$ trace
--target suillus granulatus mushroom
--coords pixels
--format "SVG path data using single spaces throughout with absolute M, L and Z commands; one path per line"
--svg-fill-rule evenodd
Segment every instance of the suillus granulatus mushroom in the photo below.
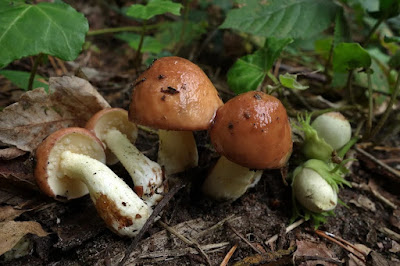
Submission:
M 162 199 L 164 190 L 164 181 L 162 169 L 159 164 L 151 160 L 138 150 L 134 143 L 136 139 L 138 130 L 135 124 L 128 120 L 128 112 L 120 108 L 108 108 L 98 112 L 87 122 L 86 127 L 98 137 L 106 146 L 106 154 L 111 157 L 113 162 L 120 161 L 132 178 L 134 183 L 134 189 L 138 196 L 144 200 L 150 206 L 154 206 Z
M 80 197 L 89 192 L 91 198 L 99 214 L 110 229 L 119 235 L 133 237 L 138 233 L 152 212 L 152 209 L 141 200 L 126 183 L 104 164 L 105 160 L 105 154 L 103 146 L 100 140 L 93 135 L 90 131 L 80 128 L 65 128 L 52 133 L 37 147 L 36 154 L 35 178 L 39 186 L 44 193 L 54 198 L 65 198 L 70 199 Z
M 256 92 L 252 91 L 238 95 L 230 100 L 224 105 L 218 109 L 213 123 L 209 131 L 210 135 L 211 141 L 217 152 L 222 155 L 206 179 L 202 188 L 204 193 L 213 198 L 221 200 L 235 200 L 245 193 L 248 188 L 255 185 L 261 177 L 263 169 L 276 169 L 285 166 L 292 152 L 292 147 L 291 130 L 286 111 L 281 102 L 276 98 L 261 92 Z
M 198 66 L 186 59 L 172 56 L 174 57 L 164 57 L 157 60 L 144 72 L 136 79 L 129 111 L 129 119 L 138 124 L 159 129 L 159 143 L 158 162 L 165 170 L 167 175 L 178 173 L 198 165 L 198 154 L 195 140 L 192 131 L 204 130 L 208 129 L 217 109 L 223 104 L 214 86 L 207 76 Z

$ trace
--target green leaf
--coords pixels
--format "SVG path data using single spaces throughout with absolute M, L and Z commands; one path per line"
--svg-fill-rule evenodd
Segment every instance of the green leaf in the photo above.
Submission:
M 206 25 L 203 23 L 196 23 L 189 21 L 187 21 L 185 26 L 183 21 L 176 21 L 178 22 L 165 23 L 161 26 L 160 30 L 156 37 L 160 42 L 166 49 L 173 49 L 178 42 L 182 41 L 185 46 L 194 40 L 198 39 L 202 34 L 206 33 Z M 181 35 L 183 29 L 183 37 Z
M 335 17 L 338 7 L 333 1 L 321 0 L 273 0 L 267 1 L 249 0 L 244 2 L 244 6 L 238 9 L 234 9 L 228 12 L 226 19 L 220 27 L 223 28 L 229 28 L 256 35 L 268 37 L 287 38 L 287 37 L 296 38 L 308 38 L 317 34 L 328 28 Z
M 386 43 L 390 43 L 395 42 L 400 43 L 400 36 L 392 36 L 390 37 L 386 36 L 385 35 L 384 40 Z
M 378 19 L 379 18 L 385 18 L 385 19 L 397 16 L 400 12 L 400 4 L 399 0 L 379 0 L 379 11 L 373 12 L 370 13 L 371 16 Z
M 149 36 L 145 36 L 143 42 L 143 44 L 141 50 L 143 52 L 158 53 L 162 50 L 163 46 L 162 45 L 158 40 L 153 37 Z M 116 38 L 123 40 L 127 42 L 128 42 L 129 46 L 136 50 L 137 50 L 139 45 L 141 36 L 137 34 L 132 33 L 128 33 L 124 32 L 126 33 L 121 33 L 116 35 Z
M 230 69 L 227 74 L 228 84 L 233 91 L 238 94 L 257 89 L 261 84 L 268 72 L 271 68 L 275 60 L 279 57 L 281 52 L 287 44 L 291 43 L 293 39 L 279 39 L 271 38 L 266 40 L 265 46 L 252 54 L 239 58 Z
M 30 75 L 30 73 L 21 71 L 9 70 L 0 70 L 0 74 L 9 80 L 17 86 L 25 90 L 28 90 L 28 86 Z M 45 80 L 45 78 L 41 77 L 42 76 L 36 74 L 35 77 L 33 84 L 33 88 L 43 87 L 47 92 L 48 90 L 48 86 L 47 84 L 42 82 L 41 80 Z
M 327 38 L 316 40 L 314 44 L 315 48 L 314 48 L 316 53 L 321 56 L 326 60 L 328 60 L 330 51 L 332 46 L 333 41 L 331 37 L 328 38 Z
M 305 86 L 301 84 L 297 81 L 297 77 L 298 75 L 287 73 L 283 74 L 285 75 L 279 75 L 279 80 L 282 85 L 283 86 L 290 89 L 297 90 L 304 90 L 308 88 L 308 86 Z
M 335 47 L 340 43 L 345 42 L 349 42 L 351 39 L 350 27 L 347 22 L 346 18 L 345 18 L 343 9 L 340 9 L 336 16 L 335 21 L 334 35 L 333 42 L 334 47 Z
M 126 14 L 134 18 L 140 19 L 147 20 L 157 15 L 168 13 L 168 12 L 179 16 L 182 5 L 177 3 L 172 2 L 168 0 L 150 0 L 147 4 L 147 5 L 138 4 L 134 4 L 129 7 Z
M 364 49 L 357 43 L 340 43 L 335 47 L 333 57 L 333 68 L 335 72 L 344 72 L 358 68 L 363 68 L 368 69 L 371 65 L 371 58 L 368 52 Z
M 74 60 L 79 54 L 82 48 L 88 28 L 88 23 L 86 18 L 67 4 L 40 3 L 36 5 L 32 5 L 18 2 L 8 1 L 2 0 L 0 4 L 0 69 L 14 60 L 27 56 L 36 55 L 40 53 L 48 54 L 59 58 L 63 60 Z
M 391 57 L 389 61 L 389 66 L 394 69 L 399 69 L 400 67 L 400 51 L 397 51 L 396 54 Z

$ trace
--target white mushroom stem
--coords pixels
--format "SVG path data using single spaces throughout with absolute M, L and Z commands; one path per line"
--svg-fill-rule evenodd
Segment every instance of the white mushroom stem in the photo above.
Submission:
M 104 164 L 88 156 L 67 151 L 61 153 L 60 168 L 68 178 L 79 179 L 87 185 L 91 198 L 94 203 L 99 214 L 111 230 L 115 231 L 118 235 L 133 237 L 139 232 L 152 212 L 152 209 L 143 202 L 129 187 L 129 186 Z
M 104 136 L 104 140 L 107 146 L 120 161 L 130 175 L 134 183 L 135 188 L 134 189 L 138 196 L 144 200 L 148 206 L 153 207 L 162 199 L 164 190 L 163 175 L 160 165 L 152 161 L 144 155 L 131 143 L 127 137 L 118 130 L 114 129 L 110 129 Z
M 206 179 L 203 185 L 202 189 L 205 194 L 214 199 L 219 200 L 229 200 L 233 201 L 237 199 L 243 195 L 248 189 L 256 185 L 262 176 L 263 170 L 251 170 L 247 168 L 230 161 L 225 157 L 221 156 L 214 167 L 209 174 Z
M 198 166 L 198 153 L 195 139 L 191 131 L 182 131 L 162 130 L 158 130 L 159 140 L 158 163 L 163 167 L 166 174 L 170 175 L 182 172 L 191 168 Z

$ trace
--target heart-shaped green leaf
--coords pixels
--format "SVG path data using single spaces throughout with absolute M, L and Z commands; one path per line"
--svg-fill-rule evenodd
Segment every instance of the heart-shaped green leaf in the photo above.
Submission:
M 238 59 L 228 72 L 227 77 L 229 86 L 234 92 L 238 94 L 256 89 L 262 82 L 275 61 L 279 56 L 281 52 L 287 44 L 291 43 L 293 39 L 280 39 L 270 38 L 266 40 L 265 46 L 254 53 L 240 58 Z
M 0 70 L 0 74 L 9 80 L 20 88 L 25 89 L 23 90 L 28 90 L 28 86 L 30 75 L 30 73 L 22 71 L 8 70 Z M 45 88 L 46 91 L 48 91 L 48 84 L 44 83 L 45 78 L 41 77 L 41 76 L 36 74 L 35 77 L 33 84 L 33 89 L 36 88 L 41 87 Z
M 27 4 L 23 2 L 7 1 L 2 0 L 0 4 L 0 68 L 5 66 L 14 60 L 27 56 L 36 55 L 40 53 L 48 54 L 59 58 L 63 60 L 74 60 L 79 54 L 82 48 L 88 28 L 88 23 L 86 18 L 67 4 L 60 3 L 56 4 L 43 2 L 35 5 Z
M 141 50 L 143 52 L 159 53 L 161 51 L 163 47 L 161 43 L 156 39 L 153 37 L 149 36 L 145 36 L 143 42 L 143 44 Z M 128 42 L 129 46 L 136 50 L 137 50 L 140 42 L 140 35 L 137 34 L 124 32 L 125 33 L 117 34 L 116 36 L 117 38 L 125 41 Z
M 358 68 L 363 68 L 368 69 L 371 65 L 371 58 L 368 52 L 364 49 L 357 43 L 340 43 L 335 47 L 333 57 L 333 68 L 335 72 L 344 72 Z
M 230 28 L 256 35 L 268 37 L 287 38 L 287 37 L 296 38 L 307 38 L 317 34 L 328 28 L 335 17 L 338 7 L 333 1 L 321 0 L 271 0 L 267 1 L 251 0 L 243 1 L 243 7 L 229 11 L 226 19 L 220 28 Z
M 167 13 L 171 13 L 175 15 L 180 15 L 180 11 L 182 7 L 182 5 L 168 0 L 151 0 L 145 5 L 139 4 L 135 4 L 129 7 L 127 11 L 127 15 L 132 17 L 135 18 L 140 19 L 147 20 L 157 15 L 159 15 Z
M 305 86 L 301 84 L 297 81 L 297 77 L 298 75 L 287 73 L 283 74 L 285 75 L 279 75 L 279 80 L 282 86 L 283 86 L 287 88 L 295 90 L 304 90 L 308 88 L 308 86 Z

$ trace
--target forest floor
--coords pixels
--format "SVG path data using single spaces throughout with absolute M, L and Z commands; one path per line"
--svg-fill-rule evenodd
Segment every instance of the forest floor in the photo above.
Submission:
M 400 140 L 399 136 L 390 136 L 377 145 L 370 143 L 358 143 L 350 152 L 350 156 L 358 159 L 349 165 L 350 173 L 346 178 L 353 186 L 341 188 L 339 197 L 346 205 L 338 205 L 333 216 L 316 231 L 310 222 L 299 223 L 291 232 L 284 231 L 290 225 L 292 201 L 290 185 L 284 184 L 280 170 L 266 170 L 258 184 L 235 202 L 215 202 L 205 197 L 200 190 L 201 185 L 218 156 L 212 147 L 206 131 L 195 132 L 199 155 L 199 167 L 176 176 L 170 180 L 170 189 L 181 185 L 160 213 L 161 218 L 151 224 L 136 246 L 132 248 L 132 239 L 124 239 L 112 233 L 98 216 L 89 196 L 67 202 L 58 202 L 41 194 L 32 182 L 34 159 L 29 153 L 10 160 L 0 160 L 0 210 L 7 219 L 7 215 L 17 221 L 33 221 L 39 223 L 47 235 L 42 237 L 32 234 L 27 235 L 28 251 L 26 256 L 11 260 L 4 255 L 0 257 L 0 264 L 9 265 L 116 265 L 127 255 L 125 263 L 146 265 L 219 265 L 230 251 L 234 250 L 229 260 L 229 265 L 342 265 L 400 265 Z M 56 61 L 55 65 L 48 64 L 39 68 L 39 74 L 50 77 L 76 74 L 79 69 L 84 72 L 88 80 L 108 102 L 113 107 L 128 109 L 132 83 L 145 67 L 136 70 L 131 67 L 134 60 L 134 53 L 127 44 L 108 35 L 89 37 L 99 50 L 86 50 L 73 62 Z M 205 49 L 199 54 L 193 53 L 207 38 L 207 34 L 198 41 L 197 46 L 180 50 L 180 55 L 194 60 L 212 80 L 224 101 L 234 96 L 227 86 L 225 76 L 227 70 L 234 60 L 233 54 L 240 54 L 229 41 L 235 37 L 228 35 L 224 37 L 232 49 L 221 55 Z M 154 133 L 140 130 L 137 147 L 153 160 L 157 159 L 158 137 Z M 0 104 L 4 107 L 17 101 L 24 92 L 0 77 Z M 97 21 L 99 9 L 86 11 L 91 25 L 104 26 L 104 19 L 116 19 L 112 15 Z M 30 58 L 14 62 L 11 68 L 29 71 L 31 64 Z M 285 68 L 300 67 L 289 60 L 283 60 L 276 68 L 276 73 Z M 111 168 L 129 183 L 128 174 L 118 163 Z M 321 76 L 309 75 L 310 83 L 321 84 Z M 295 107 L 297 98 L 289 95 L 288 99 Z M 354 117 L 352 109 L 342 113 L 348 117 Z M 293 155 L 299 149 L 295 141 Z M 312 97 L 312 89 L 307 96 Z M 84 11 L 84 6 L 77 6 Z

